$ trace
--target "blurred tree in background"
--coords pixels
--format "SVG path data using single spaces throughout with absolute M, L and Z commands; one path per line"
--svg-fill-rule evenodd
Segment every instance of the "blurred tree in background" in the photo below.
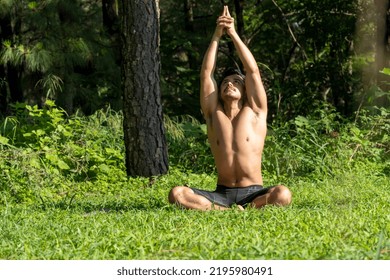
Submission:
M 7 113 L 9 103 L 20 102 L 26 102 L 41 105 L 46 98 L 55 99 L 57 104 L 70 113 L 80 108 L 84 113 L 89 114 L 109 102 L 119 109 L 120 93 L 119 89 L 120 75 L 118 60 L 115 53 L 120 51 L 113 49 L 111 36 L 105 30 L 102 19 L 102 6 L 100 1 L 88 0 L 70 0 L 66 1 L 54 0 L 33 1 L 15 0 L 0 0 L 0 9 L 1 55 L 0 59 L 1 101 L 1 109 L 3 113 Z
M 164 112 L 169 115 L 191 115 L 201 120 L 199 101 L 199 69 L 201 61 L 215 27 L 215 21 L 225 2 L 235 17 L 238 31 L 257 59 L 266 87 L 269 100 L 270 120 L 283 121 L 299 115 L 306 115 L 317 109 L 335 108 L 342 116 L 351 117 L 356 110 L 376 105 L 389 106 L 388 76 L 379 71 L 389 67 L 389 0 L 235 0 L 225 1 L 219 0 L 165 0 L 160 2 L 161 58 L 161 87 Z M 53 99 L 70 114 L 78 110 L 86 114 L 108 105 L 117 110 L 122 108 L 120 84 L 120 54 L 117 7 L 117 0 L 46 0 L 38 1 L 16 0 L 0 0 L 0 112 L 4 115 L 10 113 L 10 103 L 23 102 L 41 105 L 46 98 Z M 239 63 L 227 38 L 221 44 L 218 60 L 217 74 L 222 72 L 224 68 Z

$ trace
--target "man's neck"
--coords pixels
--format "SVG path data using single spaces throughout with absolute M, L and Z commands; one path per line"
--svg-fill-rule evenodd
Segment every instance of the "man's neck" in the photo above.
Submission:
M 241 100 L 234 100 L 225 102 L 224 103 L 224 111 L 227 117 L 231 120 L 232 120 L 237 116 L 240 111 L 242 107 L 243 103 Z

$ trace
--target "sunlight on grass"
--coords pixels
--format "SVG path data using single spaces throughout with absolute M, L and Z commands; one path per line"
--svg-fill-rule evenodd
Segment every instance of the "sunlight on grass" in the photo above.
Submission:
M 294 196 L 294 203 L 288 208 L 267 207 L 261 210 L 252 209 L 242 212 L 238 210 L 205 212 L 182 210 L 167 204 L 166 197 L 169 187 L 154 187 L 143 189 L 135 189 L 125 185 L 120 186 L 124 189 L 117 194 L 112 193 L 91 198 L 79 197 L 67 209 L 59 204 L 44 209 L 40 206 L 10 205 L 3 207 L 1 239 L 2 243 L 1 258 L 10 259 L 376 259 L 389 259 L 388 244 L 390 228 L 388 211 L 383 211 L 388 205 L 390 197 L 386 192 L 385 179 L 375 178 L 377 185 L 366 185 L 366 189 L 356 189 L 353 182 L 333 187 L 338 181 L 337 179 L 314 185 L 305 181 L 291 186 Z
M 274 128 L 267 141 L 268 149 L 265 153 L 264 175 L 265 185 L 280 183 L 287 185 L 293 193 L 293 204 L 284 208 L 268 206 L 260 210 L 255 209 L 201 212 L 181 209 L 168 203 L 167 194 L 174 185 L 185 185 L 212 190 L 215 186 L 216 176 L 204 131 L 199 123 L 186 119 L 187 125 L 169 122 L 174 135 L 168 133 L 171 168 L 168 174 L 151 178 L 125 178 L 121 115 L 109 111 L 98 113 L 88 118 L 75 117 L 67 120 L 57 111 L 48 110 L 44 121 L 40 119 L 38 125 L 46 137 L 36 137 L 21 123 L 14 127 L 4 123 L 0 127 L 4 138 L 0 144 L 0 166 L 2 170 L 0 177 L 1 245 L 0 258 L 5 259 L 193 259 L 197 260 L 222 259 L 355 259 L 390 259 L 390 206 L 388 152 L 386 139 L 387 115 L 375 122 L 384 127 L 373 132 L 371 126 L 352 129 L 348 124 L 336 139 L 327 135 L 308 133 L 306 129 L 296 133 L 293 122 L 286 128 Z M 307 121 L 304 125 L 312 125 L 320 132 L 320 123 Z M 314 149 L 319 146 L 325 148 L 307 153 L 307 149 Z M 294 145 L 289 145 L 292 138 Z

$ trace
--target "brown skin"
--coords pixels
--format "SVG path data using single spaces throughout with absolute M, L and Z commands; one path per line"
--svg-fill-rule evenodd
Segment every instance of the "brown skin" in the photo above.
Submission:
M 261 173 L 261 160 L 267 128 L 267 98 L 258 67 L 254 57 L 238 35 L 234 27 L 234 20 L 230 15 L 226 5 L 222 14 L 217 21 L 217 26 L 208 49 L 204 57 L 200 74 L 201 86 L 200 98 L 201 106 L 206 121 L 208 132 L 208 138 L 218 173 L 217 183 L 229 187 L 246 187 L 250 185 L 263 185 L 263 179 Z M 231 38 L 246 71 L 245 82 L 240 75 L 232 75 L 224 78 L 219 89 L 214 77 L 214 73 L 219 42 L 224 33 Z M 210 210 L 212 209 L 223 210 L 230 209 L 212 203 L 204 197 L 196 194 L 189 188 L 184 186 L 175 186 L 169 194 L 169 201 L 188 209 Z M 251 206 L 259 208 L 269 204 L 283 206 L 291 204 L 291 193 L 287 187 L 280 185 L 273 188 L 266 194 L 255 198 Z

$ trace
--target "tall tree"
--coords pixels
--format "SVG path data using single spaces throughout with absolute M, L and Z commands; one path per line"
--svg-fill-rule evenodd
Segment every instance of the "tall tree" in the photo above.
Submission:
M 22 16 L 14 17 L 12 11 L 17 10 L 12 1 L 2 1 L 0 4 L 0 73 L 0 113 L 6 113 L 8 109 L 8 103 L 23 102 L 23 93 L 21 79 L 22 81 L 22 71 L 24 67 L 23 65 L 17 65 L 8 61 L 4 63 L 1 58 L 3 51 L 3 45 L 21 31 L 21 21 Z
M 237 31 L 238 33 L 245 43 L 247 43 L 247 41 L 246 37 L 244 33 L 244 21 L 243 14 L 244 4 L 244 0 L 236 0 L 234 1 L 235 7 L 236 18 L 237 26 Z
M 384 76 L 379 73 L 385 67 L 389 67 L 389 62 L 390 54 L 389 47 L 388 24 L 387 22 L 390 10 L 390 4 L 388 0 L 374 0 L 375 5 L 377 14 L 376 21 L 376 51 L 375 62 L 376 70 L 375 68 L 376 79 L 379 85 Z
M 122 79 L 124 123 L 124 129 L 127 175 L 132 176 L 143 176 L 147 177 L 166 173 L 168 169 L 168 159 L 160 93 L 160 72 L 159 35 L 159 5 L 158 0 L 151 1 L 133 0 L 120 0 L 121 33 L 122 47 L 121 46 L 122 63 L 121 67 L 122 73 Z

